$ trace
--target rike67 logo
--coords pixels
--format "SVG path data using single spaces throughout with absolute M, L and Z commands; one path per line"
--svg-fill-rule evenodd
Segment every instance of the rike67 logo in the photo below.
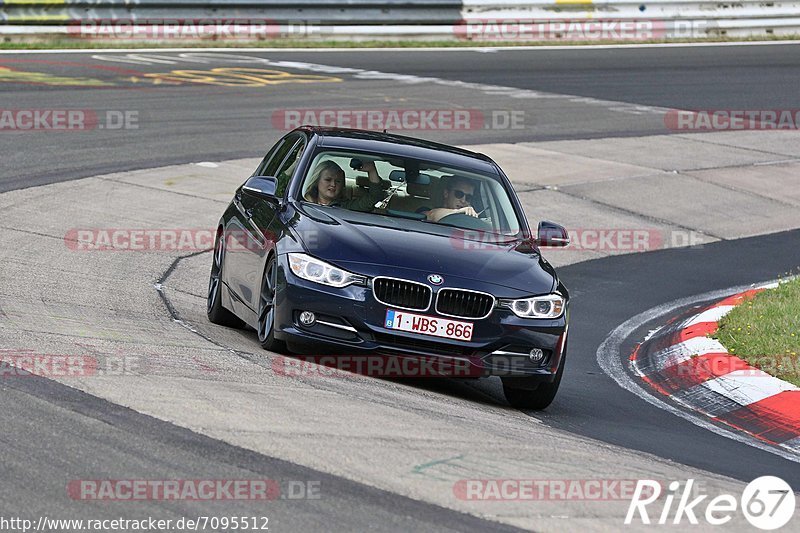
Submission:
M 727 524 L 740 511 L 751 525 L 762 530 L 775 530 L 789 523 L 795 511 L 795 495 L 790 485 L 780 478 L 773 476 L 762 476 L 750 482 L 745 488 L 740 498 L 727 494 L 719 495 L 709 500 L 709 494 L 698 494 L 694 489 L 694 480 L 690 479 L 681 487 L 680 481 L 673 481 L 669 484 L 660 513 L 652 517 L 648 508 L 662 496 L 661 484 L 653 480 L 638 480 L 624 523 L 630 526 L 636 517 L 644 524 L 655 523 L 662 526 L 668 523 L 699 525 L 698 517 L 704 518 L 706 523 L 715 526 Z

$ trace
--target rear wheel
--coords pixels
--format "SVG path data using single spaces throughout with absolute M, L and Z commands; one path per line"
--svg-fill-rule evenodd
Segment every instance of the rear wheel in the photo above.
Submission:
M 551 404 L 555 397 L 559 388 L 565 366 L 566 352 L 566 344 L 562 354 L 560 364 L 555 377 L 554 381 L 550 382 L 539 383 L 534 389 L 530 389 L 515 387 L 503 380 L 503 386 L 504 394 L 507 400 L 514 408 L 540 410 L 547 408 Z M 516 381 L 517 386 L 520 381 Z
M 224 255 L 224 233 L 221 229 L 218 233 L 214 249 L 212 267 L 210 275 L 207 299 L 207 314 L 208 318 L 212 323 L 229 327 L 242 327 L 243 322 L 231 312 L 222 306 L 222 267 Z
M 262 281 L 259 303 L 257 330 L 259 342 L 264 349 L 272 351 L 277 351 L 281 352 L 285 351 L 285 344 L 274 337 L 275 328 L 276 306 L 277 271 L 277 263 L 275 256 L 271 256 L 267 263 Z

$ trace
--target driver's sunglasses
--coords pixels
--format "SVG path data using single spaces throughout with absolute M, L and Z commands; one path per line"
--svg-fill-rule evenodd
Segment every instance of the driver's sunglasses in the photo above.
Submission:
M 471 203 L 471 202 L 473 198 L 473 194 L 468 194 L 461 190 L 457 189 L 453 189 L 452 191 L 455 196 L 457 199 L 461 199 L 465 197 L 466 195 L 466 202 Z

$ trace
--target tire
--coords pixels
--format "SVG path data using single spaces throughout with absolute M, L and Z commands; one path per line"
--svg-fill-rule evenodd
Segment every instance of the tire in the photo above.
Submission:
M 215 324 L 229 327 L 240 328 L 245 324 L 239 318 L 230 311 L 222 306 L 222 267 L 225 250 L 224 249 L 224 231 L 220 228 L 217 237 L 214 250 L 207 297 L 207 314 L 209 321 Z
M 277 352 L 286 352 L 285 342 L 275 339 L 274 334 L 275 330 L 276 302 L 277 274 L 277 262 L 274 255 L 268 259 L 264 274 L 262 278 L 261 289 L 259 297 L 259 306 L 257 318 L 257 330 L 259 343 L 265 350 Z
M 559 388 L 565 366 L 566 354 L 566 346 L 565 344 L 558 370 L 554 381 L 539 383 L 537 387 L 533 390 L 528 389 L 514 388 L 507 385 L 504 380 L 503 385 L 504 395 L 511 406 L 520 409 L 542 410 L 546 408 L 551 404 L 555 397 Z

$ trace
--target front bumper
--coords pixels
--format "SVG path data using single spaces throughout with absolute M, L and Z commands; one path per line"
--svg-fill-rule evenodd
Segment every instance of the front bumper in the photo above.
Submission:
M 280 255 L 278 288 L 276 298 L 275 337 L 286 342 L 292 352 L 314 356 L 336 354 L 338 358 L 349 357 L 356 359 L 367 357 L 390 358 L 412 358 L 449 363 L 436 368 L 453 368 L 451 377 L 524 376 L 533 381 L 552 382 L 559 366 L 566 337 L 568 310 L 557 320 L 520 319 L 508 309 L 497 307 L 483 320 L 454 319 L 474 323 L 472 340 L 468 342 L 388 329 L 384 325 L 387 306 L 376 302 L 369 283 L 365 286 L 350 285 L 344 288 L 330 287 L 298 278 L 289 270 L 286 255 Z M 310 326 L 303 325 L 298 318 L 303 311 L 312 311 L 316 316 L 316 322 Z M 541 360 L 533 361 L 528 355 L 534 347 L 542 351 Z M 432 307 L 418 314 L 439 316 Z

